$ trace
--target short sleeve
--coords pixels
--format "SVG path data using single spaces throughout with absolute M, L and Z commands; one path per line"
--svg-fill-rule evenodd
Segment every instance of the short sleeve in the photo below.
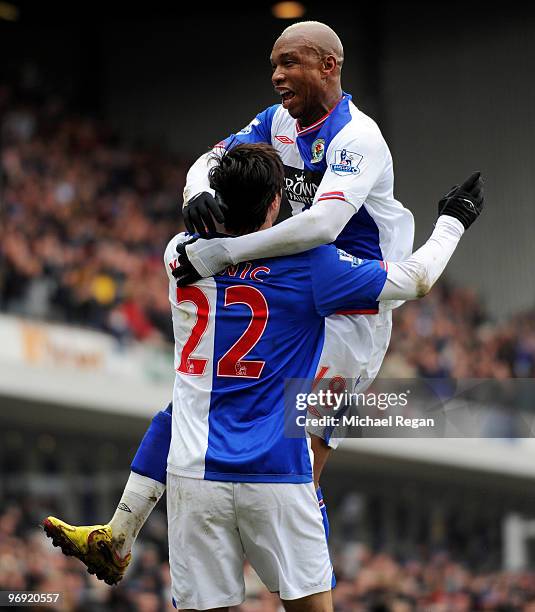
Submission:
M 227 150 L 241 144 L 248 144 L 261 143 L 272 144 L 271 133 L 271 129 L 275 112 L 281 105 L 273 105 L 260 113 L 246 126 L 240 131 L 235 134 L 232 134 L 227 138 L 216 145 L 216 147 L 221 147 Z
M 315 306 L 318 313 L 322 316 L 328 316 L 332 314 L 369 313 L 375 313 L 378 309 L 377 299 L 386 281 L 387 276 L 386 265 L 383 261 L 359 259 L 332 245 L 325 245 L 310 251 L 310 268 Z
M 316 193 L 315 202 L 331 199 L 336 199 L 346 201 L 355 207 L 357 212 L 384 172 L 389 155 L 388 148 L 379 128 L 372 123 L 358 132 L 348 128 L 343 129 L 330 143 L 326 156 L 326 171 Z

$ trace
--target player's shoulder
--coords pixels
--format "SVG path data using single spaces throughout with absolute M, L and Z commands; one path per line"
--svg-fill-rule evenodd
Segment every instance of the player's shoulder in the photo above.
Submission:
M 164 254 L 164 263 L 166 267 L 176 259 L 177 255 L 176 248 L 180 243 L 185 242 L 192 238 L 192 235 L 186 232 L 181 232 L 172 237 L 168 243 L 165 249 Z
M 355 143 L 362 144 L 372 149 L 387 147 L 385 140 L 379 127 L 375 121 L 363 112 L 350 100 L 348 102 L 348 108 L 351 118 L 336 135 L 331 142 L 331 146 L 340 147 Z
M 348 128 L 351 129 L 363 131 L 367 131 L 378 136 L 383 136 L 378 125 L 375 120 L 361 110 L 351 101 L 349 101 L 348 106 L 351 116 L 351 120 L 348 124 Z
M 295 120 L 290 114 L 286 108 L 281 104 L 276 104 L 270 107 L 272 115 L 271 123 L 273 127 L 276 131 L 287 131 L 291 134 L 295 125 Z
M 269 141 L 269 132 L 271 129 L 274 117 L 281 105 L 272 105 L 257 113 L 249 123 L 233 136 L 244 138 L 247 140 L 252 133 L 260 133 L 264 139 Z M 229 139 L 226 139 L 226 141 L 222 141 L 223 146 L 227 147 Z
M 316 272 L 324 269 L 333 263 L 333 261 L 337 259 L 337 248 L 332 244 L 323 244 L 316 247 L 305 252 L 307 263 L 310 269 L 310 272 L 313 277 Z
M 279 103 L 268 106 L 265 110 L 261 112 L 268 114 L 273 114 L 273 115 L 282 110 L 285 110 L 282 105 L 282 104 Z
M 287 282 L 291 284 L 294 282 L 298 284 L 305 278 L 307 278 L 309 274 L 310 263 L 307 251 L 291 255 L 265 258 L 248 262 L 248 269 L 261 268 L 269 272 L 268 277 L 273 284 L 278 286 Z
M 359 258 L 339 248 L 332 243 L 327 245 L 321 245 L 307 252 L 309 257 L 310 265 L 312 270 L 318 270 L 324 268 L 334 271 L 332 265 L 339 266 L 349 266 L 353 268 L 373 262 L 373 260 L 368 260 Z
M 285 111 L 281 104 L 275 104 L 266 108 L 262 111 L 256 116 L 256 120 L 265 123 L 272 123 L 275 119 L 281 115 L 281 111 Z
M 284 108 L 280 103 L 271 106 L 265 109 L 257 115 L 253 121 L 241 133 L 248 133 L 247 130 L 250 131 L 256 126 L 263 126 L 264 128 L 271 129 L 272 138 L 274 137 L 284 144 L 293 144 L 293 137 L 287 136 L 295 133 L 295 120 L 290 114 L 288 110 Z
M 336 257 L 339 250 L 334 244 L 323 244 L 309 250 L 305 252 L 308 258 L 312 265 L 315 265 L 316 262 L 320 262 Z
M 308 251 L 304 251 L 304 252 L 292 254 L 293 255 L 280 256 L 267 258 L 263 260 L 255 260 L 258 261 L 263 261 L 265 265 L 269 266 L 275 270 L 281 271 L 305 267 L 308 265 Z

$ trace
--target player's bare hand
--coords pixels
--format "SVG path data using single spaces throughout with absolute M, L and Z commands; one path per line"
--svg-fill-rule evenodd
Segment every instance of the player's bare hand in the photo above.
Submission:
M 481 213 L 484 206 L 483 182 L 480 172 L 475 172 L 459 186 L 454 186 L 439 202 L 438 211 L 439 215 L 447 215 L 458 219 L 467 230 Z
M 193 283 L 200 279 L 201 277 L 189 260 L 186 250 L 186 246 L 195 242 L 198 238 L 193 238 L 188 241 L 177 244 L 176 250 L 178 254 L 178 265 L 172 272 L 173 275 L 177 282 L 177 286 L 182 287 Z
M 194 197 L 184 205 L 183 212 L 184 223 L 188 231 L 192 234 L 198 233 L 202 237 L 206 237 L 208 233 L 215 233 L 216 231 L 214 220 L 220 224 L 224 224 L 224 214 L 226 207 L 222 200 L 213 196 L 207 192 L 202 192 Z

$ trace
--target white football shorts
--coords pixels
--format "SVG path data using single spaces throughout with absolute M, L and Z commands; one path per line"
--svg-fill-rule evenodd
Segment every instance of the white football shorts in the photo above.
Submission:
M 321 354 L 316 376 L 314 391 L 330 389 L 341 394 L 345 389 L 350 393 L 364 393 L 378 374 L 390 342 L 392 326 L 392 310 L 387 310 L 378 314 L 368 315 L 332 315 L 326 318 L 324 347 Z M 337 448 L 346 433 L 343 427 L 332 429 L 309 425 L 306 431 L 327 441 L 330 447 Z M 319 413 L 326 414 L 320 407 Z
M 167 506 L 170 568 L 173 597 L 179 609 L 208 609 L 242 604 L 245 596 L 243 568 L 245 558 L 249 561 L 270 592 L 278 592 L 283 600 L 291 600 L 331 590 L 332 569 L 321 514 L 313 484 L 221 482 L 183 477 L 167 473 Z

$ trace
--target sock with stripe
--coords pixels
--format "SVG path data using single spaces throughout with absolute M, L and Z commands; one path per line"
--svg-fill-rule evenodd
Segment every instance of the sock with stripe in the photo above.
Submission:
M 172 407 L 170 403 L 165 410 L 158 412 L 152 420 L 131 464 L 131 473 L 119 503 L 110 524 L 117 553 L 122 557 L 129 553 L 139 532 L 165 490 L 166 481 L 167 458 L 169 451 L 171 436 Z
M 165 485 L 153 479 L 131 472 L 123 493 L 114 515 L 109 523 L 112 530 L 112 537 L 116 552 L 120 557 L 124 557 L 130 552 L 139 532 L 165 490 Z

